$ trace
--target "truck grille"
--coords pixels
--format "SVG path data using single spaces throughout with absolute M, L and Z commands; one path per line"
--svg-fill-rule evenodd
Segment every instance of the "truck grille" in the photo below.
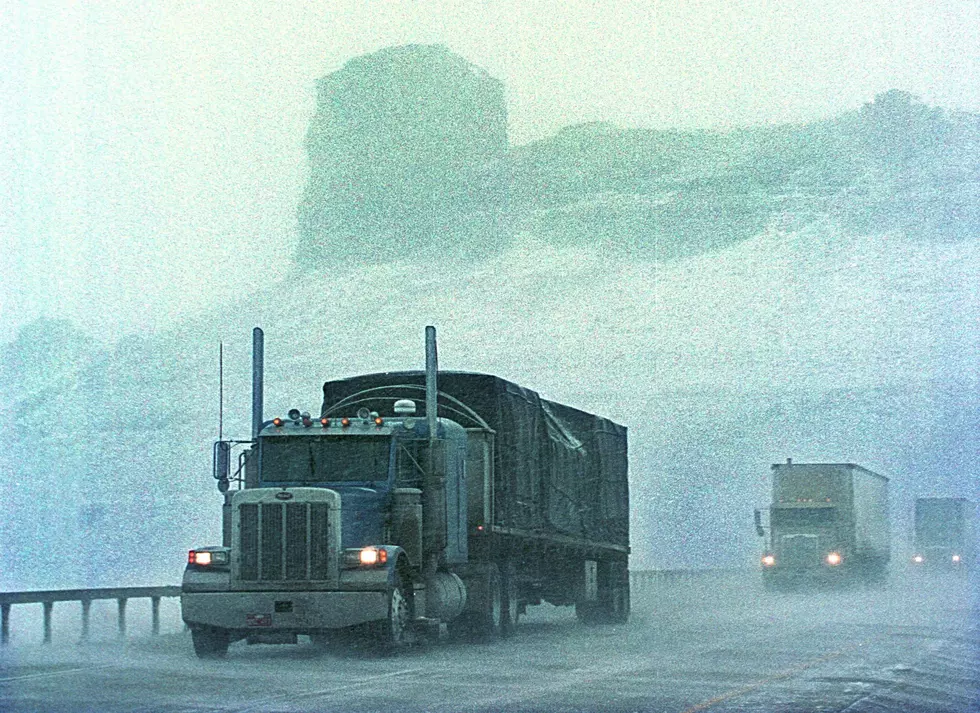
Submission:
M 821 561 L 817 537 L 809 535 L 792 535 L 782 537 L 782 551 L 781 556 L 777 558 L 777 563 L 788 568 L 804 568 L 817 567 L 821 565 Z
M 326 502 L 297 503 L 242 503 L 239 507 L 240 536 L 239 547 L 239 577 L 242 581 L 263 582 L 313 580 L 327 580 L 329 576 L 329 549 L 328 542 L 329 506 Z

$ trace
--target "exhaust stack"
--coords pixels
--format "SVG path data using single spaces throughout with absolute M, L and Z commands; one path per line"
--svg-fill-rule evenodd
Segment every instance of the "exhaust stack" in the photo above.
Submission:
M 430 442 L 437 438 L 437 400 L 438 396 L 437 379 L 438 366 L 437 361 L 436 330 L 434 326 L 427 326 L 425 330 L 426 343 L 425 362 L 426 410 L 426 417 L 429 430 Z
M 422 490 L 422 527 L 423 575 L 427 583 L 433 582 L 445 547 L 445 475 L 444 452 L 437 437 L 438 416 L 437 411 L 438 390 L 437 385 L 437 356 L 435 327 L 427 326 L 425 331 L 426 341 L 425 385 L 426 389 L 426 416 L 429 432 L 429 460 Z
M 253 363 L 252 386 L 252 439 L 257 440 L 263 422 L 263 381 L 264 359 L 264 334 L 261 328 L 255 327 L 253 331 Z

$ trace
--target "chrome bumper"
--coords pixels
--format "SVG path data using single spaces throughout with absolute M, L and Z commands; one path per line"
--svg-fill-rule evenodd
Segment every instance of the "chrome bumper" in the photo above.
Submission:
M 383 619 L 388 616 L 388 593 L 380 591 L 227 591 L 215 592 L 182 593 L 181 597 L 182 619 L 190 626 L 204 626 L 255 633 L 285 631 L 296 633 L 345 627 Z

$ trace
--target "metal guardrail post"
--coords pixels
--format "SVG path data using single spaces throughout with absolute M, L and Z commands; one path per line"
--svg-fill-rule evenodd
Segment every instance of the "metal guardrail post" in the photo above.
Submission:
M 158 635 L 160 630 L 160 607 L 161 597 L 157 596 L 151 597 L 151 608 L 152 630 L 152 635 Z
M 81 641 L 87 641 L 89 637 L 90 614 L 91 604 L 91 600 L 83 599 L 81 602 L 82 627 L 81 632 Z
M 43 644 L 50 644 L 52 639 L 51 632 L 52 614 L 54 603 L 53 601 L 45 601 L 43 604 Z
M 126 629 L 126 612 L 127 598 L 117 598 L 118 606 L 118 633 L 120 638 L 125 637 Z
M 7 603 L 3 603 L 0 607 L 0 645 L 5 646 L 9 643 L 9 638 L 10 634 L 9 627 L 9 619 L 11 604 Z

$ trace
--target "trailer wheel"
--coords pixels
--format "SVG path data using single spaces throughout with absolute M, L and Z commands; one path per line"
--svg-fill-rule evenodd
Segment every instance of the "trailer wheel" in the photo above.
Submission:
M 520 615 L 520 607 L 516 568 L 512 562 L 506 561 L 501 567 L 501 601 L 502 607 L 501 632 L 504 637 L 509 636 L 516 630 Z
M 596 601 L 580 601 L 575 604 L 576 617 L 585 624 L 624 624 L 628 622 L 630 607 L 629 573 L 625 562 L 606 562 L 600 564 L 599 581 Z
M 195 653 L 200 659 L 214 659 L 224 657 L 227 653 L 230 641 L 229 631 L 207 627 L 194 627 L 191 631 L 193 645 Z
M 626 564 L 615 566 L 616 578 L 616 582 L 612 588 L 611 597 L 610 623 L 615 624 L 624 624 L 628 623 L 631 608 L 630 599 L 630 587 L 629 572 Z

